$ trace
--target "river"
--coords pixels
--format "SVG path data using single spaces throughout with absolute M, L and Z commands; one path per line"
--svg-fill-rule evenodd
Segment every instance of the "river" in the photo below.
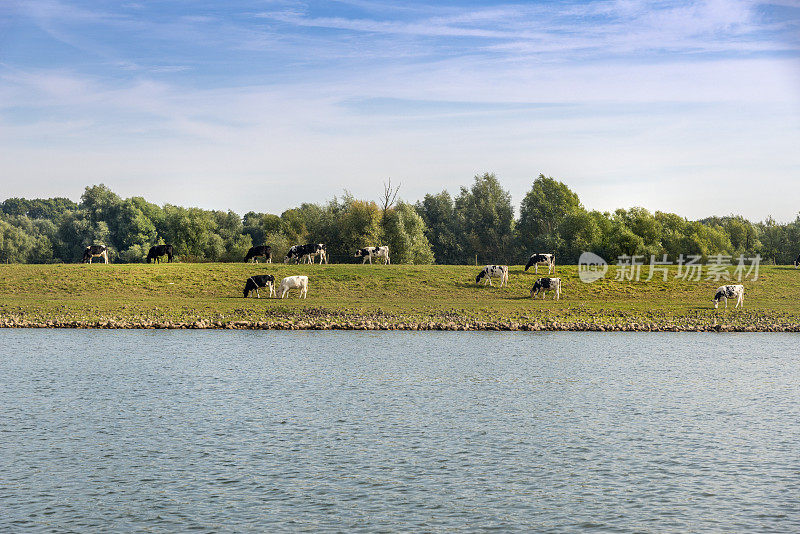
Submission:
M 800 362 L 797 334 L 517 332 L 6 330 L 0 331 L 0 530 L 35 532 L 227 531 L 468 532 L 796 532 L 800 531 Z

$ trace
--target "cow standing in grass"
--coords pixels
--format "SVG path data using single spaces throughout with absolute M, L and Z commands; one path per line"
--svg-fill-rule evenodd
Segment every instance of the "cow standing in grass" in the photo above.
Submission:
M 485 286 L 487 282 L 492 287 L 491 277 L 496 277 L 500 278 L 500 288 L 508 284 L 508 266 L 502 265 L 486 265 L 477 276 L 475 281 L 477 285 L 481 279 L 485 279 L 484 284 Z
M 382 257 L 384 260 L 384 264 L 386 265 L 390 264 L 389 251 L 389 246 L 381 246 L 379 247 L 368 247 L 360 249 L 353 256 L 357 258 L 362 257 L 362 266 L 368 259 L 371 265 L 373 257 L 377 259 Z
M 744 286 L 740 284 L 738 285 L 727 285 L 719 287 L 716 292 L 713 300 L 715 309 L 717 308 L 720 300 L 725 298 L 725 308 L 727 308 L 727 302 L 729 298 L 737 298 L 735 308 L 742 306 L 743 308 Z
M 264 246 L 254 246 L 250 248 L 246 255 L 244 262 L 247 262 L 252 259 L 254 263 L 258 263 L 258 257 L 265 257 L 265 263 L 272 263 L 272 255 L 270 246 L 262 245 Z
M 304 246 L 302 245 L 295 245 L 290 247 L 284 259 L 284 263 L 287 263 L 293 260 L 298 264 L 301 257 L 302 257 L 301 250 Z
M 552 274 L 555 270 L 555 254 L 543 254 L 537 253 L 532 255 L 531 255 L 526 265 L 524 270 L 527 271 L 531 266 L 535 266 L 535 273 L 538 274 L 538 268 L 539 264 L 548 266 L 548 274 Z
M 103 258 L 105 264 L 109 264 L 108 255 L 108 247 L 102 244 L 97 245 L 91 245 L 86 247 L 82 259 L 83 263 L 92 263 L 92 258 L 99 257 Z
M 314 263 L 314 257 L 318 255 L 320 256 L 320 264 L 324 262 L 328 264 L 327 252 L 325 244 L 317 243 L 318 244 L 295 245 L 290 248 L 284 260 L 284 263 L 288 263 L 291 259 L 298 263 Z
M 555 291 L 554 300 L 560 299 L 561 283 L 561 278 L 539 278 L 534 284 L 530 293 L 531 298 L 535 298 L 541 291 L 542 295 L 542 299 L 544 299 L 546 295 L 546 291 L 551 290 Z
M 256 275 L 249 278 L 246 282 L 244 289 L 244 298 L 247 298 L 252 291 L 256 291 L 257 298 L 260 298 L 259 288 L 264 287 L 268 287 L 270 297 L 275 296 L 274 282 L 275 280 L 273 275 Z
M 308 282 L 308 276 L 296 275 L 298 276 L 291 276 L 283 278 L 279 286 L 280 298 L 283 299 L 286 294 L 292 289 L 299 289 L 300 291 L 299 298 L 307 298 Z
M 159 263 L 162 256 L 166 255 L 170 264 L 173 260 L 174 252 L 172 244 L 165 244 L 163 245 L 157 245 L 150 248 L 146 258 L 146 262 L 150 263 L 152 259 L 155 263 Z
M 317 243 L 319 244 L 315 244 L 316 250 L 315 254 L 320 256 L 320 266 L 323 262 L 328 265 L 328 257 L 327 252 L 326 245 L 322 243 Z

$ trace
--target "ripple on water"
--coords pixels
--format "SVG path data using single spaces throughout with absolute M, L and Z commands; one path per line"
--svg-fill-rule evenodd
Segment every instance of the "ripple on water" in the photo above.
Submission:
M 213 531 L 295 530 L 372 532 L 405 530 L 685 532 L 800 531 L 800 472 L 797 467 L 800 420 L 796 334 L 733 334 L 414 332 L 247 332 L 0 330 L 0 485 L 0 530 Z

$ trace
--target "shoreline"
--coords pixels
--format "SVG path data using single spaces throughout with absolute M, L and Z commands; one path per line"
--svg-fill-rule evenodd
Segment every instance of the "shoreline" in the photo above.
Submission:
M 706 324 L 687 325 L 642 323 L 604 324 L 553 321 L 524 323 L 501 321 L 473 321 L 457 322 L 453 321 L 391 322 L 367 320 L 345 321 L 241 321 L 210 321 L 202 320 L 190 322 L 106 320 L 88 321 L 64 320 L 34 321 L 13 318 L 0 319 L 0 328 L 65 329 L 160 330 L 331 330 L 354 331 L 376 330 L 389 331 L 571 331 L 598 332 L 771 332 L 775 333 L 800 332 L 800 324 L 777 323 L 764 325 Z
M 375 267 L 356 265 L 257 265 L 243 264 L 131 264 L 91 267 L 84 265 L 0 265 L 0 328 L 186 329 L 466 331 L 515 331 L 800 332 L 800 271 L 784 266 L 764 266 L 757 281 L 746 282 L 745 305 L 738 309 L 732 302 L 715 310 L 711 299 L 720 282 L 683 280 L 673 268 L 672 276 L 645 281 L 618 281 L 612 274 L 591 284 L 582 283 L 577 266 L 560 266 L 558 273 L 563 283 L 561 299 L 530 299 L 531 288 L 538 275 L 525 272 L 522 266 L 511 266 L 508 284 L 503 288 L 475 284 L 475 266 L 397 265 Z M 277 277 L 301 274 L 309 276 L 309 298 L 242 298 L 243 281 L 257 273 L 269 273 Z

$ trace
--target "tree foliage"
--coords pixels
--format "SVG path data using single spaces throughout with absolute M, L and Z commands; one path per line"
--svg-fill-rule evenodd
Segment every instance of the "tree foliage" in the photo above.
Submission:
M 465 251 L 468 257 L 477 256 L 477 263 L 502 263 L 506 261 L 512 245 L 514 226 L 514 214 L 510 194 L 502 188 L 496 176 L 490 173 L 474 176 L 474 182 L 470 188 L 462 187 L 459 195 L 455 201 L 454 215 L 459 225 L 463 230 L 462 234 L 468 247 Z
M 530 190 L 523 199 L 520 206 L 520 217 L 517 227 L 517 241 L 522 249 L 536 251 L 555 250 L 568 246 L 559 240 L 560 234 L 559 229 L 565 219 L 585 211 L 580 202 L 577 194 L 572 191 L 564 184 L 552 178 L 540 174 L 534 181 Z M 575 231 L 575 220 L 568 224 Z
M 413 206 L 404 202 L 399 202 L 395 207 L 387 210 L 382 221 L 384 238 L 381 243 L 390 247 L 390 256 L 394 262 L 408 264 L 432 264 L 435 258 L 429 242 L 425 234 L 425 224 L 422 218 L 415 210 Z
M 677 259 L 681 255 L 761 255 L 766 262 L 791 263 L 800 251 L 800 216 L 784 225 L 771 218 L 755 223 L 736 215 L 709 217 L 695 222 L 673 213 L 655 212 L 636 206 L 611 212 L 586 211 L 575 192 L 559 180 L 539 174 L 520 204 L 519 220 L 515 220 L 511 197 L 493 173 L 478 175 L 453 198 L 447 191 L 427 195 L 414 205 L 397 199 L 397 188 L 385 183 L 380 203 L 358 199 L 347 193 L 324 204 L 305 203 L 277 214 L 250 212 L 241 217 L 232 211 L 215 211 L 169 205 L 159 206 L 140 197 L 122 198 L 103 184 L 86 187 L 79 203 L 65 198 L 33 199 L 9 198 L 0 203 L 0 261 L 19 263 L 80 262 L 85 247 L 91 244 L 108 244 L 112 261 L 141 262 L 154 244 L 171 243 L 181 261 L 242 261 L 250 246 L 266 244 L 273 248 L 273 256 L 279 262 L 293 244 L 325 243 L 332 262 L 354 262 L 353 253 L 361 247 L 389 245 L 393 263 L 422 263 L 464 264 L 481 263 L 523 263 L 534 251 L 555 253 L 559 263 L 575 263 L 583 251 L 592 251 L 611 261 L 622 255 Z

